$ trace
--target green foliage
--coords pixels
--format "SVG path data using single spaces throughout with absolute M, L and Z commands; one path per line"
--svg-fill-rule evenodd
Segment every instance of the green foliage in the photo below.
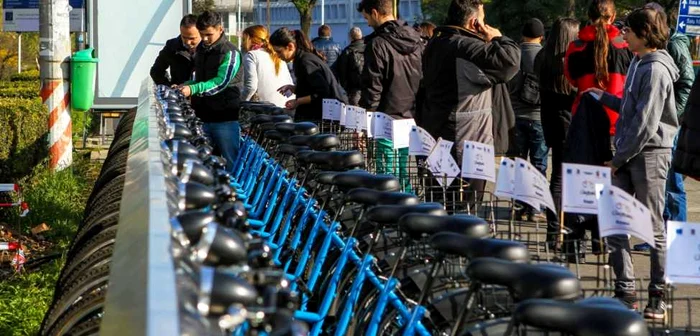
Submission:
M 14 74 L 10 77 L 10 81 L 14 82 L 21 81 L 39 81 L 40 79 L 40 75 L 39 70 L 31 70 L 27 71 L 24 71 L 20 73 Z
M 20 336 L 37 335 L 44 316 L 52 299 L 55 285 L 63 265 L 63 260 L 49 263 L 30 273 L 19 275 L 7 280 L 0 282 L 0 303 L 0 334 L 10 336 Z
M 2 98 L 0 102 L 0 143 L 4 144 L 0 148 L 0 181 L 16 181 L 29 174 L 35 166 L 45 158 L 48 152 L 46 138 L 48 130 L 48 114 L 40 99 Z
M 77 157 L 71 169 L 53 173 L 48 170 L 44 161 L 22 184 L 25 200 L 30 204 L 31 210 L 28 216 L 22 219 L 23 231 L 27 231 L 30 225 L 45 223 L 51 227 L 50 231 L 46 232 L 45 237 L 55 244 L 55 250 L 65 250 L 75 233 L 82 218 L 83 210 L 94 180 L 89 178 L 98 167 L 86 158 Z M 36 335 L 53 296 L 54 287 L 64 263 L 63 259 L 42 266 L 26 274 L 22 274 L 7 280 L 0 281 L 0 320 L 0 335 Z M 11 223 L 16 223 L 16 215 L 7 219 Z
M 31 86 L 26 86 L 10 87 L 0 88 L 0 98 L 17 98 L 28 99 L 39 98 L 40 88 L 33 85 Z
M 215 4 L 214 0 L 193 0 L 193 12 L 196 16 L 204 12 L 210 10 L 208 11 L 214 10 L 215 6 Z

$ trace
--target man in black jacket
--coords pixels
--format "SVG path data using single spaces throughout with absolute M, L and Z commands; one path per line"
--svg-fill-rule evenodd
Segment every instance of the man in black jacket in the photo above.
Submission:
M 454 141 L 453 151 L 457 162 L 462 163 L 463 144 L 465 140 L 494 145 L 493 118 L 492 111 L 494 107 L 494 88 L 511 80 L 518 72 L 521 56 L 518 44 L 510 38 L 503 36 L 498 29 L 489 26 L 484 23 L 484 7 L 481 0 L 452 0 L 446 21 L 447 25 L 436 28 L 433 36 L 428 43 L 423 58 L 423 73 L 424 101 L 417 120 L 418 124 L 436 138 L 441 137 L 446 140 Z M 478 193 L 485 189 L 485 181 L 481 180 L 470 181 L 469 189 Z
M 359 27 L 354 27 L 350 30 L 349 35 L 351 42 L 342 52 L 333 67 L 334 72 L 339 82 L 348 94 L 349 105 L 358 106 L 361 94 L 362 82 L 361 76 L 364 65 L 364 60 L 365 44 L 362 37 L 362 32 Z
M 169 86 L 182 84 L 191 79 L 194 69 L 194 55 L 197 47 L 200 43 L 201 39 L 200 34 L 196 27 L 197 17 L 191 14 L 183 17 L 180 23 L 180 36 L 167 41 L 165 47 L 161 50 L 150 71 L 150 76 L 156 84 Z M 167 69 L 171 69 L 168 79 Z
M 224 34 L 220 15 L 214 12 L 206 11 L 197 19 L 197 27 L 202 37 L 202 42 L 197 49 L 197 56 L 195 60 L 195 75 L 196 81 L 189 81 L 179 88 L 186 97 L 192 96 L 192 104 L 196 114 L 204 124 L 204 130 L 213 143 L 217 152 L 227 161 L 227 169 L 231 170 L 239 149 L 240 129 L 238 121 L 240 104 L 240 87 L 242 82 L 241 59 L 240 53 Z
M 360 106 L 370 111 L 377 111 L 386 113 L 396 119 L 414 118 L 415 104 L 421 78 L 421 57 L 423 49 L 423 43 L 419 33 L 405 22 L 400 20 L 396 20 L 392 12 L 393 4 L 391 0 L 362 0 L 359 4 L 357 9 L 367 21 L 369 26 L 374 28 L 374 33 L 366 37 L 366 44 L 363 74 L 362 72 L 363 87 L 360 100 Z M 377 169 L 379 173 L 396 173 L 393 157 L 394 156 L 393 143 L 387 140 L 377 140 Z M 409 188 L 407 172 L 408 148 L 403 148 L 398 150 L 399 158 L 399 177 L 405 190 Z

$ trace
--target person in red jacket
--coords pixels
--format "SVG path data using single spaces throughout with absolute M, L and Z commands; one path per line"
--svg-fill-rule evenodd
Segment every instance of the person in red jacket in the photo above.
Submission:
M 581 97 L 581 93 L 590 88 L 598 88 L 618 97 L 622 97 L 624 84 L 626 79 L 627 72 L 633 56 L 622 36 L 620 30 L 613 25 L 615 18 L 615 5 L 613 0 L 593 0 L 588 9 L 588 14 L 591 24 L 580 30 L 578 39 L 570 43 L 565 56 L 565 74 L 572 85 L 577 88 L 579 93 L 575 100 L 571 112 L 575 113 Z M 606 107 L 606 111 L 610 120 L 610 135 L 614 136 L 618 113 Z

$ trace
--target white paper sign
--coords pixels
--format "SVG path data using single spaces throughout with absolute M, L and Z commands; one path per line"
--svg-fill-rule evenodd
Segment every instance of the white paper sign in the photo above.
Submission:
M 688 223 L 669 221 L 667 223 L 667 241 L 666 274 L 668 282 L 686 284 L 700 284 L 700 224 L 696 223 Z
M 515 195 L 515 161 L 512 160 L 506 157 L 503 157 L 499 166 L 498 175 L 496 182 L 496 185 L 494 193 L 497 197 L 512 199 Z
M 343 108 L 344 104 L 337 100 L 333 99 L 323 99 L 322 104 L 322 119 L 325 120 L 336 121 L 340 121 Z
M 386 139 L 391 140 L 392 134 L 393 118 L 385 113 L 379 112 L 374 112 L 373 115 L 373 126 L 372 124 L 374 138 L 379 139 Z
M 654 237 L 650 212 L 647 207 L 621 189 L 611 185 L 604 188 L 598 200 L 598 219 L 601 237 L 605 237 L 613 235 L 632 235 L 654 246 Z
M 362 111 L 358 112 L 358 118 L 360 118 L 360 129 L 367 132 L 367 137 L 371 139 L 372 138 L 374 138 L 373 130 L 374 122 L 374 112 L 370 112 L 366 111 Z M 362 118 L 362 116 L 363 115 L 366 117 Z
M 597 199 L 599 195 L 596 191 L 596 184 L 606 186 L 611 185 L 611 171 L 609 167 L 596 166 L 564 163 L 562 167 L 562 210 L 567 213 L 590 214 L 594 215 L 598 213 L 598 203 Z
M 396 119 L 392 121 L 392 135 L 393 149 L 398 149 L 405 148 L 409 147 L 410 141 L 410 136 L 412 127 L 416 125 L 414 119 Z
M 495 157 L 493 146 L 476 142 L 468 141 L 464 141 L 463 146 L 463 155 L 461 171 L 462 172 L 461 176 L 465 178 L 470 178 L 496 182 Z
M 549 189 L 549 184 L 544 176 L 528 161 L 520 158 L 516 158 L 515 163 L 515 199 L 527 204 L 539 211 L 542 205 L 556 213 L 553 198 Z
M 409 155 L 416 156 L 428 156 L 433 148 L 436 144 L 436 140 L 425 130 L 417 126 L 412 126 L 411 131 L 409 135 Z
M 340 106 L 339 111 L 336 111 L 336 114 L 339 114 L 339 121 L 341 126 L 345 126 L 346 120 L 346 111 L 347 109 L 345 104 L 344 103 L 340 103 Z
M 344 126 L 348 129 L 355 130 L 359 129 L 358 126 L 358 114 L 357 109 L 361 109 L 358 107 L 350 105 L 346 106 L 346 114 L 344 122 L 344 124 L 340 123 Z
M 441 186 L 447 186 L 451 185 L 455 178 L 459 176 L 460 169 L 450 152 L 454 143 L 440 138 L 428 157 L 427 162 L 428 167 L 431 172 L 438 181 Z

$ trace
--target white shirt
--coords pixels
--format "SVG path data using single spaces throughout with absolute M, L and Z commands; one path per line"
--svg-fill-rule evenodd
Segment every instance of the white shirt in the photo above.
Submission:
M 285 85 L 294 85 L 288 68 L 284 62 L 280 65 L 278 74 L 275 74 L 275 67 L 271 57 L 265 50 L 259 49 L 246 53 L 244 60 L 244 85 L 242 95 L 244 101 L 249 101 L 257 91 L 257 93 L 260 101 L 266 101 L 280 107 L 284 107 L 287 101 L 295 98 L 293 94 L 291 97 L 286 97 L 276 91 L 281 87 Z

